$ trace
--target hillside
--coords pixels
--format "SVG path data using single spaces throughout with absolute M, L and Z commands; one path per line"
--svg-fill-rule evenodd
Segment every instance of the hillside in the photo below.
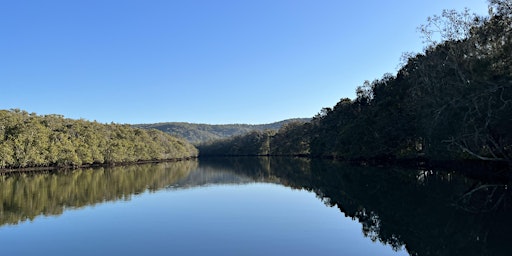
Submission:
M 245 134 L 254 131 L 277 130 L 287 123 L 296 122 L 302 123 L 310 121 L 310 118 L 294 118 L 268 124 L 260 124 L 256 125 L 244 124 L 226 124 L 220 125 L 200 124 L 180 122 L 170 122 L 150 124 L 136 124 L 134 127 L 148 129 L 156 129 L 172 135 L 184 138 L 194 144 L 199 144 L 205 142 L 226 138 L 233 136 Z
M 423 161 L 441 162 L 454 161 L 483 161 L 487 163 L 498 163 L 508 168 L 512 167 L 512 60 L 512 9 L 509 1 L 490 1 L 489 10 L 497 10 L 489 17 L 473 17 L 467 13 L 445 12 L 440 16 L 429 19 L 429 23 L 421 27 L 426 39 L 440 27 L 448 29 L 440 42 L 430 41 L 424 52 L 410 55 L 396 74 L 387 73 L 380 79 L 365 82 L 356 88 L 356 99 L 342 98 L 334 107 L 323 108 L 310 122 L 300 125 L 287 125 L 276 133 L 255 131 L 248 134 L 213 143 L 198 146 L 201 156 L 212 155 L 304 155 L 351 160 L 371 160 L 388 161 L 417 159 Z
M 104 124 L 82 120 L 76 120 L 65 118 L 60 115 L 39 115 L 20 110 L 15 108 L 14 110 L 0 110 L 0 168 L 53 167 L 76 167 L 93 164 L 104 164 L 113 165 L 118 163 L 178 159 L 183 159 L 197 156 L 197 149 L 188 142 L 157 130 L 138 129 L 127 125 L 113 124 Z

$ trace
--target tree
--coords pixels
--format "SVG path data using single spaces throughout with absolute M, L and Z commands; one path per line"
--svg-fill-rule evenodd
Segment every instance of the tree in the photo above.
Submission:
M 429 46 L 424 57 L 415 62 L 416 82 L 413 91 L 413 95 L 431 95 L 420 100 L 423 109 L 432 109 L 431 118 L 425 118 L 430 125 L 424 125 L 428 127 L 426 135 L 437 143 L 441 141 L 448 146 L 452 152 L 457 152 L 458 157 L 486 160 L 511 161 L 511 155 L 510 146 L 512 141 L 508 132 L 511 128 L 508 121 L 512 110 L 511 74 L 511 21 L 510 14 L 509 1 L 490 1 L 491 5 L 497 7 L 499 15 L 494 15 L 489 18 L 475 17 L 469 19 L 468 11 L 458 14 L 452 11 L 443 13 L 443 18 L 435 17 L 429 20 L 428 26 L 422 26 L 426 38 L 436 30 L 426 30 L 431 27 L 441 28 L 442 43 Z
M 197 156 L 197 149 L 189 143 L 160 131 L 134 128 L 129 125 L 107 124 L 101 124 L 84 120 L 77 120 L 67 119 L 59 115 L 51 115 L 39 116 L 34 113 L 30 114 L 25 111 L 17 110 L 0 110 L 0 168 L 33 167 L 47 166 L 70 167 L 76 167 L 81 165 L 97 163 L 102 164 L 113 164 L 121 162 L 130 162 L 150 160 L 179 159 Z

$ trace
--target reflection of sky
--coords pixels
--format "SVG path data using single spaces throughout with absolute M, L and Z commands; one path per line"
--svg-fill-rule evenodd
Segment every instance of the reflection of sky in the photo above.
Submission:
M 34 221 L 0 228 L 0 243 L 2 247 L 2 255 L 148 255 L 396 255 L 406 255 L 406 251 L 393 252 L 390 247 L 377 243 L 373 243 L 362 235 L 361 224 L 346 217 L 337 208 L 327 207 L 311 192 L 296 190 L 273 184 L 252 183 L 245 185 L 219 185 L 182 190 L 166 190 L 134 196 L 131 201 L 118 201 L 66 212 L 58 217 L 38 218 Z

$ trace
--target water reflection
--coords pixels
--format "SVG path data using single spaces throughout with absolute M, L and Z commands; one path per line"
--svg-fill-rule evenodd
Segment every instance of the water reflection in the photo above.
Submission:
M 448 171 L 414 170 L 390 168 L 358 167 L 336 162 L 318 160 L 311 162 L 305 159 L 273 158 L 254 159 L 246 160 L 238 159 L 212 159 L 202 161 L 201 165 L 230 167 L 233 171 L 244 173 L 259 180 L 277 181 L 287 186 L 306 189 L 313 192 L 329 206 L 338 207 L 342 213 L 362 223 L 364 235 L 375 241 L 379 241 L 398 249 L 404 246 L 411 255 L 509 255 L 512 248 L 509 242 L 512 237 L 511 232 L 512 194 L 509 188 L 511 184 L 499 184 L 477 181 Z
M 197 169 L 197 161 L 183 161 L 174 163 L 167 163 L 155 165 L 137 165 L 123 167 L 88 169 L 65 172 L 28 175 L 22 174 L 0 177 L 0 225 L 13 224 L 28 220 L 32 220 L 38 216 L 58 215 L 68 208 L 77 208 L 107 201 L 122 200 L 129 200 L 131 196 L 146 191 L 154 191 L 170 185 L 188 176 L 191 170 Z
M 134 195 L 147 191 L 168 190 L 179 190 L 221 184 L 243 184 L 259 182 L 280 184 L 289 187 L 314 192 L 326 205 L 338 208 L 340 213 L 362 223 L 362 233 L 369 239 L 389 245 L 396 249 L 405 247 L 410 255 L 508 255 L 512 248 L 509 242 L 511 238 L 511 196 L 509 184 L 500 184 L 478 181 L 449 172 L 439 172 L 428 170 L 411 170 L 396 168 L 380 168 L 352 166 L 337 162 L 287 158 L 210 158 L 197 161 L 123 167 L 108 169 L 92 169 L 53 174 L 2 176 L 0 183 L 0 225 L 14 224 L 33 219 L 41 215 L 58 215 L 68 208 L 77 208 L 107 201 L 128 200 Z

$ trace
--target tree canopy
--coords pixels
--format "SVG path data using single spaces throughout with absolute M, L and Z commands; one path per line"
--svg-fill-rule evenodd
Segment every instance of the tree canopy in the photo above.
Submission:
M 47 115 L 41 116 L 21 110 L 0 110 L 0 168 L 46 167 L 50 166 L 63 167 L 74 167 L 92 164 L 112 164 L 124 162 L 188 158 L 197 156 L 197 149 L 186 141 L 154 129 L 149 130 L 134 128 L 129 125 L 112 124 L 104 124 L 82 120 L 67 119 L 60 115 Z
M 357 98 L 353 99 L 342 98 L 333 108 L 325 108 L 308 123 L 296 125 L 293 129 L 281 129 L 275 134 L 268 134 L 269 142 L 239 137 L 200 147 L 201 154 L 251 154 L 262 155 L 264 151 L 238 151 L 234 148 L 263 148 L 260 146 L 244 146 L 244 143 L 270 143 L 270 154 L 276 154 L 326 156 L 347 159 L 366 159 L 370 158 L 401 159 L 420 158 L 436 160 L 463 160 L 474 159 L 512 163 L 512 84 L 512 8 L 509 0 L 490 0 L 489 4 L 490 16 L 482 17 L 470 14 L 467 10 L 460 12 L 446 10 L 440 15 L 427 19 L 427 24 L 419 27 L 427 44 L 423 53 L 409 54 L 403 65 L 396 74 L 385 74 L 382 78 L 366 82 L 356 89 Z M 256 137 L 255 133 L 246 136 Z
M 310 120 L 309 118 L 294 118 L 268 124 L 260 124 L 256 125 L 246 124 L 222 124 L 218 125 L 189 123 L 181 122 L 169 122 L 149 124 L 136 124 L 135 127 L 149 129 L 157 129 L 172 135 L 183 138 L 194 144 L 200 144 L 245 134 L 255 131 L 278 130 L 283 126 L 291 122 L 306 122 Z

